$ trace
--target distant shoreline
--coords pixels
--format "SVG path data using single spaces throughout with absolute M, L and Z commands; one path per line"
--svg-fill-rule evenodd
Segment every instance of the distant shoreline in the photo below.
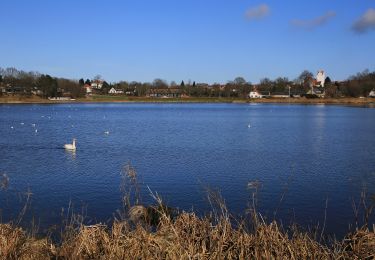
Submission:
M 356 105 L 360 106 L 365 105 L 375 104 L 375 98 L 317 98 L 313 99 L 303 98 L 268 98 L 254 99 L 232 98 L 158 98 L 139 97 L 117 96 L 98 96 L 100 95 L 87 98 L 81 98 L 74 100 L 63 100 L 65 101 L 43 99 L 35 96 L 31 97 L 12 96 L 4 97 L 0 97 L 0 104 L 50 104 L 83 103 L 270 103 L 293 104 L 326 104 L 349 105 Z

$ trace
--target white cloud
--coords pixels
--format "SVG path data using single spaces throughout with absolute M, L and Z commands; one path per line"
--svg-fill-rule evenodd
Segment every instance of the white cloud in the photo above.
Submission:
M 292 25 L 299 28 L 310 30 L 325 24 L 336 15 L 336 13 L 331 11 L 332 12 L 327 12 L 327 13 L 321 16 L 317 17 L 313 19 L 307 20 L 296 19 L 291 21 L 291 25 Z
M 264 4 L 261 4 L 261 5 L 253 7 L 248 9 L 245 14 L 246 18 L 250 20 L 259 19 L 266 17 L 270 13 L 270 9 L 268 5 Z
M 353 24 L 352 29 L 352 30 L 358 33 L 364 33 L 370 30 L 374 30 L 375 28 L 375 9 L 371 8 L 370 8 Z

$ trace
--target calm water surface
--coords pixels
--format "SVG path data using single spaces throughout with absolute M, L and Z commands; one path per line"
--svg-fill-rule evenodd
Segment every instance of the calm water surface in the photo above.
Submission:
M 163 196 L 169 205 L 187 210 L 207 211 L 211 208 L 205 197 L 205 187 L 209 186 L 220 190 L 230 210 L 235 214 L 243 212 L 247 207 L 251 193 L 247 188 L 248 182 L 258 180 L 262 184 L 259 193 L 259 210 L 271 220 L 277 207 L 278 211 L 276 218 L 286 223 L 296 221 L 304 226 L 322 224 L 327 200 L 327 231 L 339 233 L 347 230 L 349 223 L 353 223 L 352 198 L 357 199 L 364 188 L 370 193 L 375 193 L 375 109 L 354 107 L 317 105 L 219 104 L 64 104 L 60 105 L 0 105 L 0 173 L 6 173 L 10 180 L 8 189 L 0 191 L 0 208 L 3 221 L 16 216 L 24 202 L 24 193 L 28 190 L 32 192 L 31 206 L 28 215 L 33 216 L 44 226 L 61 221 L 61 210 L 68 207 L 70 200 L 76 208 L 86 207 L 88 216 L 97 221 L 105 221 L 111 219 L 116 210 L 121 207 L 120 176 L 121 169 L 127 162 L 131 163 L 142 177 L 144 198 L 145 202 L 151 202 L 146 185 Z M 77 152 L 73 154 L 62 149 L 64 144 L 71 142 L 72 138 L 77 138 Z

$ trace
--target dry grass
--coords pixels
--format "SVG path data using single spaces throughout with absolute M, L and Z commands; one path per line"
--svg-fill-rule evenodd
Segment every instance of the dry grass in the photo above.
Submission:
M 21 228 L 15 227 L 10 224 L 0 224 L 0 259 L 48 259 L 54 255 L 55 251 L 55 246 L 49 244 L 47 238 L 37 239 L 27 234 Z
M 28 235 L 22 229 L 6 224 L 0 224 L 0 259 L 48 259 L 52 258 L 65 259 L 373 259 L 375 255 L 375 230 L 362 229 L 348 235 L 345 239 L 330 246 L 319 243 L 308 234 L 296 230 L 288 232 L 281 229 L 276 222 L 258 224 L 254 232 L 249 232 L 242 226 L 234 228 L 229 220 L 223 217 L 215 224 L 209 217 L 201 218 L 192 213 L 183 212 L 173 221 L 162 213 L 160 223 L 153 233 L 149 227 L 139 224 L 135 225 L 129 221 L 115 221 L 111 227 L 99 224 L 88 226 L 83 225 L 75 231 L 69 229 L 70 234 L 63 236 L 61 243 L 52 244 L 48 238 L 37 239 Z

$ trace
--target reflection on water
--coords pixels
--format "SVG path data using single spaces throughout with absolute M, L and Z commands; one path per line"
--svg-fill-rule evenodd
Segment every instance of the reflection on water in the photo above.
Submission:
M 75 205 L 87 204 L 87 214 L 98 221 L 107 221 L 121 205 L 120 174 L 122 167 L 130 161 L 142 179 L 142 192 L 146 203 L 152 201 L 146 185 L 163 196 L 171 206 L 189 210 L 193 208 L 200 212 L 210 210 L 203 187 L 209 186 L 220 190 L 230 210 L 236 214 L 244 211 L 249 201 L 248 183 L 255 180 L 262 184 L 258 191 L 259 211 L 271 219 L 277 210 L 276 218 L 284 221 L 297 220 L 301 225 L 314 224 L 323 220 L 326 198 L 329 202 L 327 212 L 327 232 L 345 229 L 353 219 L 351 198 L 359 196 L 365 184 L 369 194 L 375 191 L 375 141 L 373 131 L 375 127 L 375 110 L 355 107 L 317 105 L 313 106 L 260 104 L 72 104 L 66 105 L 44 105 L 0 106 L 0 173 L 6 173 L 9 178 L 9 190 L 27 191 L 29 187 L 33 194 L 32 213 L 44 226 L 60 220 L 61 207 L 68 207 L 70 200 Z M 0 204 L 3 220 L 16 215 L 19 203 L 16 196 L 5 195 L 0 190 Z M 64 150 L 64 143 L 74 138 L 78 140 L 77 151 Z
M 76 150 L 71 150 L 65 149 L 65 152 L 68 158 L 74 161 L 76 158 Z

